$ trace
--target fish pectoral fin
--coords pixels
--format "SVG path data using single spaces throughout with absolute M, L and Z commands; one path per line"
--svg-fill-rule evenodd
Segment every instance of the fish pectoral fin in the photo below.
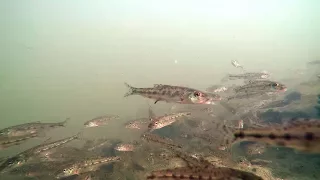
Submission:
M 158 99 L 153 103 L 155 104 L 162 99 Z

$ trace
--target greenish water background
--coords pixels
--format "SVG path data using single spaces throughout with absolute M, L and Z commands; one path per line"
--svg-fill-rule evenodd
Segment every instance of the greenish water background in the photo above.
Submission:
M 218 82 L 228 72 L 234 73 L 239 72 L 230 65 L 231 59 L 236 59 L 248 69 L 254 71 L 266 70 L 272 73 L 274 79 L 289 78 L 293 76 L 291 69 L 304 69 L 306 62 L 320 59 L 320 14 L 317 7 L 320 7 L 320 1 L 287 0 L 281 1 L 272 0 L 220 1 L 153 1 L 141 0 L 87 1 L 81 0 L 59 1 L 29 1 L 5 0 L 0 2 L 0 128 L 32 121 L 60 121 L 68 117 L 72 117 L 67 129 L 52 130 L 52 134 L 60 137 L 77 133 L 83 122 L 98 115 L 107 114 L 118 114 L 123 118 L 107 127 L 87 133 L 93 135 L 98 134 L 125 139 L 132 138 L 128 132 L 119 130 L 122 123 L 131 118 L 146 115 L 145 109 L 148 107 L 145 99 L 138 97 L 123 98 L 123 94 L 127 91 L 123 83 L 127 82 L 135 86 L 151 86 L 155 83 L 185 85 L 203 89 Z M 168 105 L 160 103 L 155 111 L 161 113 L 168 110 Z M 17 152 L 22 147 L 15 148 L 10 153 Z

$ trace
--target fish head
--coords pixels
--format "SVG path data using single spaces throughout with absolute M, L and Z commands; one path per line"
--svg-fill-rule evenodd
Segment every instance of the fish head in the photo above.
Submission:
M 284 92 L 288 89 L 287 88 L 285 85 L 279 83 L 273 82 L 275 83 L 271 83 L 271 88 L 277 91 Z
M 133 146 L 129 144 L 121 144 L 117 145 L 114 149 L 118 151 L 132 151 L 133 150 Z
M 188 96 L 190 97 L 188 97 L 193 104 L 216 104 L 213 102 L 217 101 L 220 101 L 222 99 L 220 95 L 215 94 L 211 93 L 206 93 L 199 91 L 195 91 Z
M 56 175 L 56 179 L 60 179 L 63 178 L 77 174 L 78 174 L 77 168 L 73 166 L 66 168 L 61 171 L 63 172 L 61 172 Z

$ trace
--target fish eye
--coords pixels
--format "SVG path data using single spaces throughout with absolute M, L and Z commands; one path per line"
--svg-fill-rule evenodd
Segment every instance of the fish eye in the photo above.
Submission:
M 273 83 L 272 86 L 275 87 L 279 86 L 279 84 L 277 83 Z
M 194 92 L 194 96 L 198 97 L 202 94 L 200 92 Z

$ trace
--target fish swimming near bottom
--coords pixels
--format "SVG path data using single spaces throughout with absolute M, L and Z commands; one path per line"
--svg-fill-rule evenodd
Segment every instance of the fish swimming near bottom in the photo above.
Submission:
M 180 179 L 189 180 L 263 180 L 262 178 L 252 173 L 226 167 L 218 167 L 211 165 L 212 166 L 198 167 L 184 167 L 164 170 L 154 171 L 149 175 L 148 175 L 146 179 L 151 180 L 151 179 L 158 180 L 176 180 Z
M 286 86 L 280 83 L 272 81 L 266 80 L 260 80 L 258 81 L 253 81 L 248 84 L 234 88 L 234 91 L 237 93 L 246 92 L 244 93 L 255 92 L 284 92 L 287 90 Z
M 315 153 L 320 154 L 320 120 L 307 120 L 297 119 L 299 120 L 294 120 L 286 125 L 277 125 L 264 127 L 260 127 L 236 130 L 234 133 L 234 142 L 241 141 L 248 141 L 265 143 L 270 145 L 277 146 L 281 146 L 294 149 L 302 152 L 309 153 Z
M 158 117 L 156 117 L 153 119 L 152 120 L 148 126 L 149 131 L 153 131 L 153 130 L 162 128 L 171 124 L 175 122 L 178 118 L 186 116 L 188 116 L 192 113 L 188 112 L 182 112 L 178 113 L 174 113 Z
M 216 94 L 202 92 L 202 91 L 186 87 L 159 84 L 155 84 L 154 87 L 146 88 L 139 88 L 133 87 L 126 83 L 125 84 L 129 90 L 124 96 L 126 97 L 132 95 L 140 95 L 147 98 L 153 99 L 155 100 L 155 104 L 159 101 L 163 101 L 167 102 L 185 104 L 214 104 L 214 101 L 220 101 L 222 97 Z
M 85 173 L 93 171 L 96 171 L 100 166 L 111 163 L 120 161 L 121 160 L 120 157 L 116 156 L 112 157 L 103 157 L 85 160 L 74 163 L 72 165 L 68 165 L 68 167 L 57 173 L 56 178 L 56 179 L 60 179 L 71 176 L 75 175 L 79 175 Z

